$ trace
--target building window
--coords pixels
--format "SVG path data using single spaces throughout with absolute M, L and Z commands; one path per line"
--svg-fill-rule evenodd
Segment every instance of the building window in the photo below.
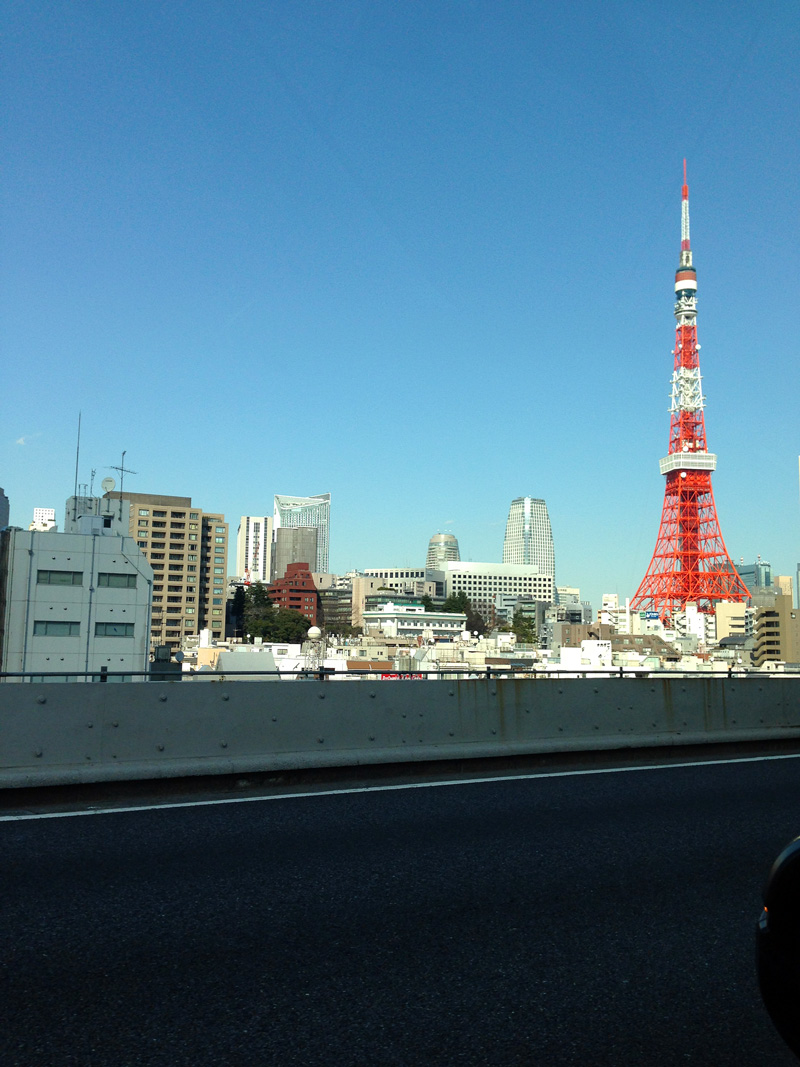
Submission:
M 95 637 L 113 637 L 134 638 L 134 624 L 127 622 L 96 622 L 95 627 Z
M 189 564 L 187 567 L 187 571 L 190 572 L 196 572 L 198 567 L 194 564 Z
M 190 512 L 189 514 L 189 518 L 192 519 L 198 519 L 199 517 L 199 513 L 195 512 Z
M 189 541 L 197 541 L 197 534 L 192 534 L 191 532 L 188 536 Z
M 178 564 L 170 563 L 167 568 L 171 571 L 183 571 L 183 564 Z
M 148 516 L 149 514 L 149 510 L 147 509 L 139 509 L 138 511 L 138 515 L 141 516 Z
M 145 541 L 137 541 L 137 546 L 141 548 L 146 548 L 147 546 L 147 542 Z
M 113 573 L 106 573 L 102 572 L 98 574 L 98 587 L 121 588 L 136 588 L 137 582 L 137 577 L 135 574 Z
M 215 557 L 214 559 L 214 563 L 217 564 L 223 564 L 226 562 L 225 561 L 224 557 Z
M 183 553 L 175 553 L 171 552 L 169 555 L 169 560 L 183 560 Z
M 197 530 L 198 528 L 198 524 L 196 523 L 192 523 L 190 522 L 188 526 L 189 530 Z
M 222 598 L 213 598 L 211 602 L 215 605 L 221 605 L 222 603 Z
M 37 570 L 37 584 L 78 586 L 82 585 L 83 572 L 51 570 Z
M 166 522 L 158 521 L 154 520 L 152 524 L 153 528 L 166 528 Z M 163 536 L 162 534 L 157 536 Z
M 45 620 L 43 621 L 34 621 L 34 627 L 33 632 L 34 636 L 79 636 L 80 632 L 80 621 L 67 621 Z
M 195 554 L 188 554 L 187 559 L 191 562 L 195 562 L 197 559 L 197 555 Z
M 215 543 L 224 545 L 225 543 L 225 539 L 226 538 L 217 536 L 216 538 L 215 536 Z
M 138 526 L 141 527 L 146 527 L 150 524 L 149 523 L 147 519 L 139 519 L 138 522 Z
M 215 533 L 218 534 L 225 534 L 225 531 L 226 533 L 225 527 L 216 526 L 218 527 L 215 527 Z
M 195 608 L 188 605 L 185 609 L 185 614 L 192 614 L 195 612 Z
M 166 517 L 167 512 L 164 510 L 154 510 L 152 514 L 153 514 L 154 517 Z
M 220 574 L 220 575 L 224 573 L 224 568 L 222 567 L 214 567 L 214 574 Z
M 222 612 L 221 608 L 212 608 L 212 615 L 214 615 L 218 616 L 222 614 Z
M 164 552 L 151 552 L 151 560 L 159 560 L 164 559 Z

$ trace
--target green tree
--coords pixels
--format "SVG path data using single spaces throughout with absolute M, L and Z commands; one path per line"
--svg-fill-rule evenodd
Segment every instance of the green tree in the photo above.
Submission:
M 421 598 L 421 602 L 426 612 L 431 612 L 436 610 L 432 599 L 429 594 L 424 594 Z
M 238 586 L 235 591 L 230 610 L 230 617 L 235 633 L 243 631 L 244 621 L 244 615 L 246 603 L 246 595 L 244 586 Z
M 486 621 L 481 614 L 474 610 L 470 607 L 467 616 L 466 629 L 473 633 L 477 633 L 482 636 L 486 631 L 487 625 Z
M 441 610 L 450 613 L 463 613 L 468 615 L 472 610 L 471 602 L 465 592 L 462 590 L 457 593 L 452 594 L 447 598 L 442 606 Z
M 259 636 L 266 641 L 275 642 L 301 642 L 305 639 L 307 632 L 311 625 L 310 620 L 298 612 L 283 608 L 277 608 L 273 607 L 271 613 L 259 620 L 249 632 L 254 636 Z
M 246 590 L 244 608 L 244 630 L 251 638 L 260 636 L 263 640 L 277 642 L 302 642 L 311 624 L 307 618 L 298 612 L 274 606 L 268 595 L 268 587 L 261 583 L 255 583 Z
M 247 587 L 244 597 L 243 618 L 244 622 L 243 631 L 252 635 L 259 635 L 258 628 L 261 622 L 270 616 L 274 609 L 268 595 L 267 586 L 259 582 Z
M 484 634 L 487 628 L 486 621 L 481 614 L 474 610 L 466 593 L 462 590 L 457 593 L 451 594 L 446 600 L 441 610 L 450 613 L 462 613 L 466 615 L 466 621 L 465 628 L 471 633 Z
M 537 634 L 535 622 L 532 618 L 526 617 L 518 612 L 513 615 L 512 629 L 516 637 L 518 643 L 533 644 L 537 644 Z

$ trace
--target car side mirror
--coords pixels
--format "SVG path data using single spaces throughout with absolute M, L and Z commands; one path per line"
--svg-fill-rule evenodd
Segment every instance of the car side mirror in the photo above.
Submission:
M 778 1032 L 796 1056 L 800 1059 L 800 837 L 797 837 L 783 850 L 772 865 L 763 893 L 764 907 L 757 923 L 757 963 L 759 986 L 763 1002 Z

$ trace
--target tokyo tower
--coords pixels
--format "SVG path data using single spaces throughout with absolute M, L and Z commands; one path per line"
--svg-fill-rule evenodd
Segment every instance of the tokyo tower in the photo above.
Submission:
M 711 475 L 716 467 L 716 456 L 707 450 L 696 321 L 696 277 L 690 244 L 688 187 L 684 159 L 684 180 L 682 188 L 681 249 L 675 284 L 675 316 L 677 321 L 673 373 L 671 383 L 671 413 L 668 455 L 659 461 L 661 474 L 666 476 L 665 496 L 659 532 L 652 559 L 631 603 L 631 608 L 655 611 L 664 620 L 691 602 L 701 611 L 712 612 L 717 601 L 743 602 L 750 595 L 730 559 L 721 534 L 711 484 Z

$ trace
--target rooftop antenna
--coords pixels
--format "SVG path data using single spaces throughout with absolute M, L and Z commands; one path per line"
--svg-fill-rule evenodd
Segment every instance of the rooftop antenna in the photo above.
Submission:
M 120 476 L 120 491 L 119 500 L 120 504 L 119 509 L 119 519 L 122 520 L 122 504 L 123 496 L 124 474 L 138 474 L 136 472 L 126 468 L 125 463 L 126 450 L 123 450 L 121 460 L 121 464 L 117 466 L 110 465 L 108 469 L 112 469 L 118 472 Z
M 96 469 L 91 469 L 91 475 L 89 491 L 89 496 L 92 497 L 93 495 L 93 486 L 94 480 L 96 473 Z
M 80 443 L 81 423 L 81 412 L 79 412 L 77 436 L 76 455 L 75 476 L 73 500 L 73 522 L 76 522 L 77 504 L 78 476 Z

